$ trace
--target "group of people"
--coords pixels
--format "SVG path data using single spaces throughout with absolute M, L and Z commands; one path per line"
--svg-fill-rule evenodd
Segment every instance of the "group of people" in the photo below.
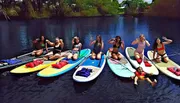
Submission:
M 48 48 L 47 50 L 48 45 L 54 47 L 54 49 L 43 57 L 46 60 L 53 60 L 62 57 L 61 52 L 62 51 L 64 47 L 64 43 L 63 40 L 57 37 L 55 38 L 55 42 L 52 42 L 47 39 L 43 36 L 42 36 L 34 41 L 33 42 L 35 49 L 32 53 L 32 55 L 40 56 L 43 52 L 44 47 L 45 49 L 48 53 Z M 165 41 L 163 43 L 160 38 L 156 38 L 153 45 L 153 58 L 156 62 L 160 62 L 162 61 L 166 63 L 168 62 L 168 57 L 166 53 L 165 46 L 166 45 L 171 43 L 173 41 L 164 37 L 163 37 L 161 38 Z M 150 44 L 143 34 L 140 34 L 139 38 L 136 39 L 130 44 L 134 45 L 138 45 L 134 53 L 134 56 L 138 63 L 141 63 L 144 59 L 144 50 L 146 46 L 150 47 Z M 120 36 L 116 36 L 116 37 L 109 40 L 108 43 L 113 45 L 112 48 L 109 48 L 109 52 L 111 53 L 111 58 L 116 59 L 114 60 L 119 60 L 123 57 L 119 51 L 120 47 L 123 51 L 125 47 L 125 44 L 123 40 L 122 40 Z M 97 35 L 95 40 L 90 39 L 90 46 L 94 45 L 91 55 L 91 59 L 101 59 L 102 51 L 104 47 L 104 43 L 102 39 L 101 35 Z M 75 36 L 72 40 L 72 48 L 71 52 L 67 57 L 68 59 L 72 59 L 74 60 L 78 59 L 79 54 L 81 49 L 82 49 L 82 44 L 80 41 L 79 37 Z M 148 76 L 146 76 L 145 72 L 143 72 L 141 67 L 138 67 L 136 73 L 135 72 L 136 76 L 134 78 L 133 76 L 134 82 L 134 84 L 137 85 L 137 81 L 138 79 L 142 79 L 142 76 L 153 85 L 158 81 L 155 78 L 153 83 Z
M 61 53 L 64 47 L 64 43 L 63 40 L 57 37 L 55 38 L 55 42 L 52 42 L 44 37 L 45 36 L 39 36 L 41 37 L 33 41 L 34 46 L 35 50 L 32 53 L 33 56 L 39 56 L 43 54 L 44 49 L 44 47 L 47 53 L 43 58 L 45 59 L 43 60 L 54 60 L 59 58 L 62 57 Z M 82 46 L 82 44 L 80 42 L 79 37 L 75 37 L 72 39 L 72 43 L 73 47 L 70 54 L 69 54 L 67 58 L 70 59 L 71 59 L 71 58 L 75 60 L 78 59 L 79 51 L 81 50 Z M 50 53 L 48 50 L 48 46 L 54 47 L 52 51 Z

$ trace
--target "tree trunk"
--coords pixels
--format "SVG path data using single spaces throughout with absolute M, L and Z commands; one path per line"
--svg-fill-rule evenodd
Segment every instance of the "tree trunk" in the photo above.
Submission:
M 24 0 L 25 4 L 27 8 L 28 13 L 28 17 L 35 17 L 36 15 L 36 14 L 32 5 L 31 0 Z

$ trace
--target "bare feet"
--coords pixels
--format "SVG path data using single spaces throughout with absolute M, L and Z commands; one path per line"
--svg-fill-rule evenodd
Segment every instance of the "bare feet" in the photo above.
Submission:
M 138 85 L 138 83 L 136 82 L 133 83 L 136 85 Z
M 154 82 L 157 83 L 157 81 L 158 80 L 154 79 Z

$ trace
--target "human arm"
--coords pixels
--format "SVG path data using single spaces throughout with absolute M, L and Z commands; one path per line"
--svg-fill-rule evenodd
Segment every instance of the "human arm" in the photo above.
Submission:
M 138 37 L 137 39 L 132 42 L 131 45 L 136 45 L 139 41 Z
M 72 43 L 74 46 L 74 41 L 77 37 L 76 35 L 74 38 L 73 36 Z
M 103 51 L 104 46 L 104 42 L 102 41 L 101 51 L 102 49 Z
M 51 46 L 55 46 L 55 43 L 52 42 L 48 40 L 46 40 L 46 43 Z
M 80 46 L 79 48 L 81 51 L 82 47 L 82 43 L 80 43 Z
M 114 44 L 114 42 L 115 38 L 113 38 L 109 40 L 108 43 L 110 44 Z
M 149 48 L 150 44 L 146 39 L 145 41 L 146 44 Z
M 165 40 L 166 41 L 162 43 L 166 45 L 167 44 L 173 43 L 172 42 L 172 40 L 170 39 L 165 38 L 167 37 L 163 37 L 161 38 Z
M 92 46 L 94 43 L 95 45 L 96 40 L 92 41 L 91 41 L 89 45 Z
M 62 39 L 60 39 L 61 45 L 61 49 L 65 48 L 64 47 L 64 43 Z
M 47 54 L 48 52 L 48 50 L 47 43 L 45 43 L 45 47 Z
M 154 50 L 153 53 L 153 59 L 155 59 L 156 50 Z
M 125 44 L 123 40 L 121 43 L 121 49 L 124 50 L 125 46 Z

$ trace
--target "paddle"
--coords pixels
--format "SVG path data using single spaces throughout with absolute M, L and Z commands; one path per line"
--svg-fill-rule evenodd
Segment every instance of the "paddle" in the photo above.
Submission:
M 174 53 L 166 56 L 170 57 L 173 56 L 180 55 L 180 53 Z M 150 51 L 153 53 L 155 51 Z
M 90 55 L 91 56 L 91 54 L 86 56 L 85 56 L 84 60 L 77 66 L 76 67 L 75 69 L 79 68 L 87 59 Z M 87 48 L 87 51 L 85 53 L 89 50 Z
M 126 60 L 126 63 L 121 62 L 121 60 L 119 61 L 110 57 L 111 56 L 106 56 L 106 58 L 110 59 L 116 62 L 117 63 L 121 64 L 124 68 L 122 69 L 128 69 L 124 64 L 128 63 L 127 62 Z

